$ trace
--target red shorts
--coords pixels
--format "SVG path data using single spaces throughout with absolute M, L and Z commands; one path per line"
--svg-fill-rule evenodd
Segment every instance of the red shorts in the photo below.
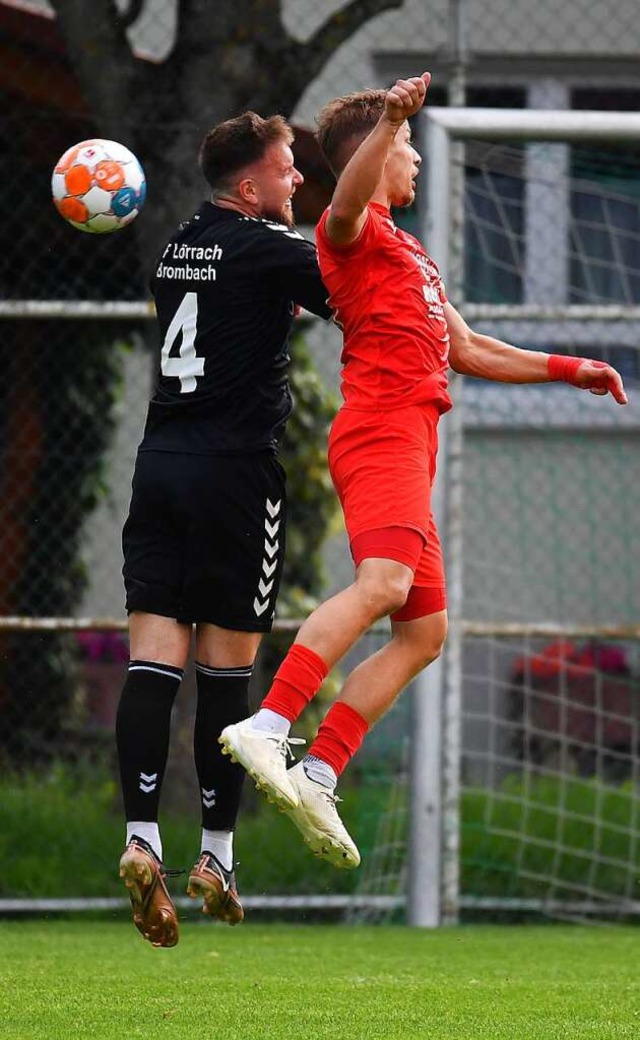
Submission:
M 431 493 L 436 470 L 438 408 L 434 405 L 422 405 L 383 411 L 367 412 L 343 407 L 336 416 L 329 437 L 329 464 L 332 478 L 341 502 L 347 531 L 356 565 L 365 557 L 357 552 L 359 544 L 366 546 L 368 540 L 357 538 L 367 532 L 385 530 L 384 544 L 375 551 L 365 551 L 365 555 L 396 559 L 411 566 L 414 561 L 407 558 L 407 543 L 402 530 L 417 531 L 423 537 L 422 549 L 415 559 L 414 586 L 433 590 L 432 609 L 421 611 L 428 614 L 446 606 L 444 566 L 441 547 L 431 509 Z M 399 531 L 397 550 L 393 544 L 393 528 Z

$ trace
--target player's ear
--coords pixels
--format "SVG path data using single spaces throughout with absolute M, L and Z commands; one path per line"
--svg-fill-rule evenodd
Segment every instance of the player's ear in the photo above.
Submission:
M 238 193 L 241 200 L 247 203 L 254 204 L 258 201 L 258 195 L 256 183 L 252 178 L 246 177 L 239 181 L 238 186 Z

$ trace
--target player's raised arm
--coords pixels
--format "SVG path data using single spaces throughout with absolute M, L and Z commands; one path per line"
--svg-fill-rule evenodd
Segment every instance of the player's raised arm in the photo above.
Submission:
M 325 229 L 330 239 L 338 244 L 346 245 L 357 238 L 365 221 L 367 204 L 371 201 L 382 179 L 390 145 L 408 118 L 417 113 L 424 103 L 431 77 L 429 72 L 420 76 L 398 81 L 386 94 L 384 111 L 373 130 L 366 136 L 339 175 Z

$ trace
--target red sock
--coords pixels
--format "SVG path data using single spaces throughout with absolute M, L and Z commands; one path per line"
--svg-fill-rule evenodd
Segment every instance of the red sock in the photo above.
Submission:
M 360 746 L 370 726 L 359 712 L 343 702 L 339 701 L 332 705 L 320 726 L 315 740 L 309 749 L 308 754 L 318 757 L 331 766 L 338 777 Z
M 291 722 L 295 722 L 306 706 L 317 692 L 328 673 L 328 669 L 324 661 L 312 650 L 300 644 L 294 643 L 277 671 L 270 689 L 260 707 L 269 709 L 285 717 Z

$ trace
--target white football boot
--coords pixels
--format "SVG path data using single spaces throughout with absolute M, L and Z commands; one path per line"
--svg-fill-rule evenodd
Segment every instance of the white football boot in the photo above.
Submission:
M 276 804 L 282 811 L 295 809 L 298 805 L 298 794 L 289 777 L 286 766 L 288 757 L 294 758 L 290 745 L 305 744 L 305 740 L 253 728 L 253 718 L 251 717 L 224 728 L 219 738 L 224 754 L 228 754 L 232 760 L 243 766 L 255 781 L 257 789 L 265 792 L 268 799 Z
M 306 774 L 302 761 L 289 770 L 287 775 L 296 793 L 298 802 L 297 807 L 287 810 L 289 816 L 301 832 L 305 842 L 315 855 L 328 861 L 338 868 L 354 868 L 359 866 L 361 859 L 359 852 L 343 824 L 336 809 L 336 802 L 340 800 L 331 789 L 309 778 Z

